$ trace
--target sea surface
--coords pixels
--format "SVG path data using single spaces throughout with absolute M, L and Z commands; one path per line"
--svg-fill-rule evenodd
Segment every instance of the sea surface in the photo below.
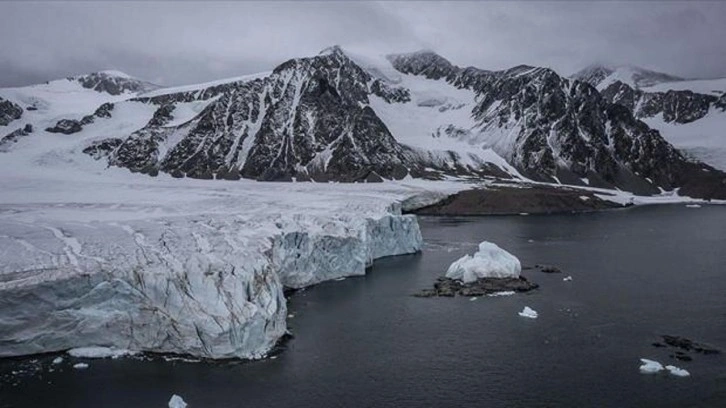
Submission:
M 726 355 L 691 354 L 693 361 L 681 362 L 669 357 L 675 350 L 651 345 L 663 334 L 681 335 L 726 350 L 726 207 L 670 205 L 572 215 L 469 217 L 419 217 L 426 244 L 421 254 L 377 260 L 366 276 L 326 283 L 295 293 L 289 301 L 289 326 L 294 336 L 274 358 L 252 362 L 195 362 L 136 359 L 83 360 L 66 357 L 64 363 L 52 366 L 53 355 L 0 361 L 0 407 L 165 407 L 172 394 L 182 395 L 191 408 L 228 407 L 726 407 Z M 536 270 L 524 270 L 524 275 L 541 285 L 535 292 L 499 297 L 416 298 L 410 295 L 431 285 L 458 257 L 474 252 L 479 241 L 492 241 L 519 257 L 524 265 L 547 264 L 559 267 L 563 274 L 545 274 Z M 686 368 L 692 375 L 682 379 L 667 374 L 647 375 L 639 373 L 640 357 Z M 527 305 L 540 313 L 538 319 L 526 319 L 517 315 Z M 74 370 L 73 363 L 88 361 L 89 369 Z

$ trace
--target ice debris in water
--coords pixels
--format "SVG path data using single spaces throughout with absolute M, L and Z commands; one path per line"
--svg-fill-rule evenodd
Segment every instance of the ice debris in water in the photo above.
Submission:
M 473 255 L 466 255 L 451 264 L 446 274 L 447 278 L 459 280 L 465 283 L 471 283 L 481 278 L 515 278 L 519 277 L 521 270 L 521 263 L 516 257 L 493 243 L 485 241 L 479 244 L 479 250 Z
M 477 297 L 472 297 L 468 300 L 473 301 L 474 301 L 478 299 Z
M 685 377 L 690 376 L 690 373 L 686 370 L 672 365 L 668 365 L 664 367 L 670 372 L 670 374 L 681 377 Z
M 529 318 L 534 319 L 538 318 L 538 313 L 534 310 L 527 306 L 525 306 L 523 310 L 519 313 L 520 316 Z
M 489 297 L 493 297 L 508 296 L 514 295 L 516 293 L 513 291 L 498 291 L 500 292 L 496 292 L 492 293 L 486 295 Z
M 56 365 L 61 363 L 65 360 L 61 357 L 55 357 L 57 358 L 53 359 L 52 364 Z
M 74 365 L 73 364 L 73 368 L 78 369 L 86 369 L 90 366 L 86 363 L 78 363 Z
M 74 357 L 83 358 L 111 358 L 115 359 L 124 356 L 133 355 L 136 353 L 129 350 L 123 349 L 119 349 L 112 347 L 105 347 L 93 346 L 91 347 L 86 347 L 74 348 L 67 351 L 68 354 Z
M 701 208 L 701 205 L 697 204 L 687 204 L 686 207 L 689 208 Z
M 185 408 L 187 407 L 187 403 L 179 396 L 175 394 L 174 393 L 168 403 L 168 408 Z
M 563 277 L 563 281 L 572 281 L 572 276 L 568 276 L 564 278 Z
M 643 364 L 639 368 L 641 373 L 648 374 L 652 374 L 657 373 L 665 369 L 662 364 L 656 361 L 643 358 L 639 359 Z

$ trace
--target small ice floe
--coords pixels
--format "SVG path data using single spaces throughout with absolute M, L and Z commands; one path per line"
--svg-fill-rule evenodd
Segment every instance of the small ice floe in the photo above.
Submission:
M 488 294 L 486 295 L 489 297 L 495 297 L 506 296 L 510 296 L 515 294 L 515 291 L 498 291 L 500 292 L 496 292 Z
M 183 400 L 183 398 L 175 394 L 174 393 L 168 403 L 168 408 L 185 408 L 187 407 L 187 403 Z
M 527 306 L 526 305 L 522 311 L 518 313 L 519 315 L 520 316 L 535 319 L 538 317 L 538 313 L 534 310 Z
M 671 375 L 674 375 L 680 377 L 685 377 L 690 376 L 690 373 L 686 370 L 672 365 L 669 365 L 665 366 L 665 369 L 668 370 Z
M 289 314 L 288 313 L 287 318 L 293 318 L 296 316 L 293 314 Z
M 70 356 L 80 358 L 110 358 L 114 359 L 125 356 L 133 355 L 137 353 L 124 349 L 119 349 L 112 347 L 105 347 L 93 346 L 91 347 L 84 347 L 71 349 L 67 351 Z
M 701 205 L 697 204 L 688 204 L 686 205 L 685 206 L 685 207 L 690 208 L 701 208 Z
M 342 281 L 346 279 L 346 277 L 340 277 L 333 280 L 337 281 Z
M 60 364 L 65 360 L 61 357 L 55 357 L 57 358 L 53 359 L 52 364 L 56 365 L 59 364 Z
M 532 243 L 535 241 L 532 239 L 528 239 L 528 243 Z
M 472 297 L 468 300 L 473 301 L 474 301 L 478 299 L 477 297 Z
M 530 214 L 526 212 L 522 212 L 518 214 L 521 216 L 527 216 Z
M 644 374 L 652 374 L 660 372 L 664 370 L 664 368 L 662 364 L 656 361 L 642 358 L 640 360 L 643 364 L 639 368 L 640 372 Z
M 90 366 L 86 363 L 76 363 L 78 364 L 74 364 L 73 367 L 75 369 L 86 369 Z
M 572 279 L 572 276 L 568 276 L 564 278 L 563 277 L 563 281 L 572 281 L 573 277 Z

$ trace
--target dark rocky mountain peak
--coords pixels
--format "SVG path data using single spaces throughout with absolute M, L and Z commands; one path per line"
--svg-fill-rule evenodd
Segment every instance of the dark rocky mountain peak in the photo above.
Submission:
M 99 92 L 104 92 L 113 95 L 119 95 L 123 93 L 136 93 L 147 92 L 159 88 L 159 86 L 132 77 L 124 73 L 117 71 L 102 71 L 68 78 L 68 80 L 79 82 L 85 88 L 92 89 Z

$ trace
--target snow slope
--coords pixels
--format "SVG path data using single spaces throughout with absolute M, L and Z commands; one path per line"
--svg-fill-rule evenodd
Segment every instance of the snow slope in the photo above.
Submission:
M 643 118 L 642 120 L 654 129 L 658 129 L 664 138 L 689 156 L 709 164 L 718 169 L 726 171 L 726 112 L 712 108 L 706 116 L 696 121 L 685 124 L 664 121 L 661 114 L 651 118 Z
M 715 79 L 699 79 L 670 82 L 666 82 L 642 88 L 641 89 L 648 92 L 666 92 L 670 90 L 690 90 L 696 93 L 709 94 L 719 96 L 725 92 L 726 92 L 726 78 L 719 78 Z

